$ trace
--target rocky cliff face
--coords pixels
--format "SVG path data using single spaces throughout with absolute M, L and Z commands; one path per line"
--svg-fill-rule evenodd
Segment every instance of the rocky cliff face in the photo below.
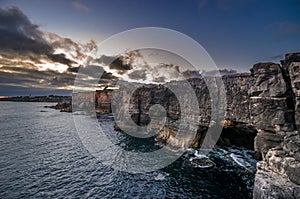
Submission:
M 257 164 L 257 170 L 253 194 L 254 198 L 300 198 L 300 139 L 299 135 L 300 111 L 299 107 L 300 101 L 299 95 L 300 73 L 300 53 L 286 54 L 284 61 L 281 61 L 282 67 L 273 65 L 277 72 L 272 73 L 268 81 L 274 81 L 267 85 L 271 86 L 269 94 L 265 96 L 261 96 L 260 100 L 265 100 L 259 105 L 263 107 L 261 113 L 263 113 L 259 125 L 257 125 L 259 132 L 255 140 L 255 149 L 261 152 L 263 160 Z M 251 72 L 255 74 L 255 69 Z M 266 107 L 266 103 L 271 104 Z M 260 88 L 260 91 L 265 90 Z M 264 77 L 266 75 L 259 75 Z M 264 92 L 260 92 L 262 95 Z
M 226 75 L 222 77 L 226 92 L 226 116 L 222 122 L 224 126 L 218 145 L 238 145 L 253 149 L 256 153 L 256 158 L 261 159 L 257 166 L 257 170 L 254 189 L 254 198 L 300 198 L 300 140 L 298 132 L 300 128 L 300 53 L 286 54 L 285 59 L 281 61 L 281 65 L 269 62 L 255 64 L 251 70 L 251 73 Z M 195 112 L 190 104 L 190 99 L 184 96 L 178 99 L 168 87 L 175 87 L 182 90 L 180 82 L 171 82 L 164 85 L 146 85 L 136 90 L 134 86 L 130 89 L 120 89 L 116 91 L 116 96 L 110 104 L 112 97 L 112 91 L 99 91 L 95 93 L 87 93 L 85 103 L 89 103 L 96 95 L 96 109 L 101 113 L 111 112 L 110 107 L 116 108 L 116 118 L 123 117 L 127 120 L 132 119 L 138 126 L 147 126 L 150 122 L 150 108 L 157 103 L 165 108 L 167 119 L 164 128 L 158 133 L 157 138 L 164 142 L 171 142 L 179 145 L 184 144 L 174 136 L 179 127 L 179 119 L 183 114 Z M 199 122 L 197 122 L 197 133 L 190 144 L 195 147 L 199 147 L 207 133 L 207 129 L 210 124 L 212 107 L 216 103 L 223 103 L 222 98 L 212 102 L 207 84 L 202 78 L 188 80 L 198 100 L 199 108 Z M 85 96 L 78 94 L 72 100 L 80 99 Z M 128 94 L 128 90 L 136 91 Z M 85 106 L 81 103 L 77 107 Z M 194 120 L 191 118 L 186 124 Z M 215 80 L 212 78 L 207 82 Z M 125 114 L 127 110 L 130 114 Z
M 227 112 L 225 120 L 223 122 L 224 128 L 220 138 L 218 144 L 228 145 L 232 144 L 252 148 L 256 151 L 256 157 L 263 160 L 258 163 L 254 193 L 254 198 L 299 198 L 300 190 L 300 166 L 299 157 L 300 139 L 297 131 L 300 127 L 300 53 L 294 53 L 292 54 L 287 54 L 281 65 L 269 62 L 255 64 L 251 70 L 251 74 L 242 74 L 226 75 L 222 77 L 226 89 L 227 105 Z M 174 142 L 176 131 L 178 128 L 178 119 L 181 115 L 182 108 L 188 108 L 189 99 L 185 99 L 181 107 L 175 95 L 163 85 L 150 85 L 138 89 L 134 92 L 129 101 L 126 97 L 116 101 L 126 100 L 122 103 L 128 105 L 117 114 L 122 115 L 122 111 L 128 109 L 133 120 L 139 125 L 145 125 L 150 122 L 149 109 L 153 104 L 159 104 L 165 108 L 167 115 L 167 123 L 157 137 L 166 142 L 170 141 Z M 190 79 L 189 82 L 193 88 L 197 96 L 200 110 L 200 119 L 197 133 L 192 143 L 193 146 L 198 147 L 202 142 L 207 130 L 210 121 L 211 109 L 211 101 L 207 86 L 203 79 Z M 178 84 L 178 82 L 171 82 L 170 84 Z
M 285 132 L 283 136 L 283 142 L 277 146 L 269 150 L 264 157 L 264 161 L 257 162 L 257 170 L 255 180 L 254 188 L 253 197 L 259 199 L 269 199 L 294 198 L 292 199 L 300 198 L 300 164 L 299 160 L 300 146 L 299 136 L 297 132 Z

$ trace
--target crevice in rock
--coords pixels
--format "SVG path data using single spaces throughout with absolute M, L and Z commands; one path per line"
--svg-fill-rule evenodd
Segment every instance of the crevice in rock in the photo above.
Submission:
M 291 121 L 292 119 L 294 129 L 298 129 L 297 128 L 295 120 L 295 109 L 296 97 L 294 92 L 293 91 L 289 71 L 282 66 L 280 68 L 283 75 L 283 78 L 286 84 L 286 93 L 285 91 L 287 105 L 288 109 L 294 111 L 293 114 L 289 114 L 288 117 L 291 117 Z

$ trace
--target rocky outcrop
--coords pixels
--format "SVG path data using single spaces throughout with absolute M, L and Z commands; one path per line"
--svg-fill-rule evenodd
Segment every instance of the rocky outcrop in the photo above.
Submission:
M 254 144 L 254 147 L 258 157 L 263 157 L 269 149 L 275 147 L 282 142 L 283 138 L 282 131 L 290 131 L 294 130 L 294 114 L 295 110 L 290 107 L 288 103 L 291 97 L 287 86 L 288 82 L 285 81 L 281 66 L 279 64 L 269 63 L 258 63 L 253 66 L 251 73 L 255 80 L 249 91 L 250 97 L 250 110 L 252 122 L 258 131 Z
M 96 113 L 99 114 L 111 113 L 111 102 L 110 102 L 112 95 L 112 90 L 106 89 L 107 90 L 102 90 L 96 91 L 95 96 L 95 103 Z
M 266 131 L 273 132 L 294 130 L 294 118 L 290 116 L 294 115 L 294 109 L 291 109 L 288 104 L 288 100 L 290 97 L 287 93 L 287 84 L 283 77 L 283 73 L 279 64 L 269 63 L 258 63 L 260 64 L 255 64 L 251 70 L 252 75 L 256 79 L 250 90 L 251 115 L 253 120 L 252 121 L 255 125 L 257 129 L 262 129 Z
M 263 160 L 258 163 L 254 193 L 254 198 L 299 198 L 299 185 L 300 177 L 299 173 L 300 169 L 299 164 L 299 136 L 296 129 L 300 127 L 300 53 L 287 54 L 281 65 L 269 62 L 255 64 L 251 70 L 251 74 L 242 74 L 226 75 L 222 77 L 226 89 L 227 105 L 227 111 L 225 119 L 223 122 L 224 128 L 218 143 L 224 145 L 240 145 L 245 147 L 252 148 L 256 151 L 256 157 Z M 181 114 L 182 107 L 188 108 L 189 99 L 185 100 L 183 105 L 178 103 L 178 100 L 174 94 L 163 85 L 151 85 L 137 89 L 131 97 L 131 102 L 126 101 L 122 104 L 128 104 L 128 109 L 135 123 L 139 125 L 145 125 L 150 122 L 149 109 L 153 104 L 159 104 L 164 107 L 167 113 L 167 124 L 158 135 L 158 138 L 162 138 L 165 142 L 171 141 L 177 144 L 175 135 L 179 125 L 177 121 Z M 207 129 L 210 122 L 211 104 L 210 94 L 204 80 L 200 78 L 188 80 L 197 95 L 200 112 L 200 119 L 197 133 L 192 143 L 194 147 L 200 146 L 206 134 Z M 176 84 L 172 82 L 168 84 Z
M 293 95 L 294 99 L 290 106 L 294 105 L 295 115 L 295 123 L 299 131 L 300 127 L 300 53 L 288 53 L 290 54 L 286 54 L 285 59 L 281 61 L 284 70 L 287 77 L 287 81 L 290 82 L 289 85 L 292 89 L 291 95 Z
M 297 132 L 286 132 L 282 143 L 278 146 L 269 150 L 265 157 L 265 161 L 258 162 L 253 194 L 253 198 L 266 199 L 272 199 L 289 198 L 293 199 L 300 198 L 300 163 L 299 159 L 300 147 L 300 140 L 299 136 Z
M 261 152 L 263 160 L 257 164 L 257 170 L 255 180 L 253 198 L 300 198 L 300 148 L 299 125 L 300 121 L 299 114 L 299 90 L 298 86 L 300 72 L 299 68 L 300 64 L 300 53 L 293 54 L 287 54 L 284 60 L 281 61 L 282 67 L 272 65 L 273 77 L 276 77 L 276 82 L 269 84 L 263 84 L 271 86 L 269 94 L 265 96 L 261 96 L 260 100 L 265 100 L 257 104 L 263 106 L 267 103 L 270 105 L 262 108 L 261 122 L 257 126 L 259 132 L 255 140 L 255 150 Z M 273 80 L 268 78 L 268 82 Z M 263 95 L 264 92 L 258 92 Z M 254 69 L 251 73 L 255 73 Z M 254 91 L 259 90 L 255 88 Z M 266 89 L 259 89 L 261 91 Z
M 178 120 L 181 116 L 182 106 L 187 113 L 194 113 L 193 106 L 190 106 L 190 99 L 188 98 L 183 99 L 181 105 L 176 97 L 168 87 L 176 87 L 181 86 L 181 82 L 171 82 L 165 85 L 149 85 L 136 89 L 130 97 L 121 97 L 129 90 L 135 90 L 133 89 L 128 89 L 128 86 L 118 91 L 120 98 L 115 98 L 114 106 L 125 106 L 121 108 L 117 108 L 118 112 L 117 113 L 118 117 L 124 117 L 124 111 L 129 110 L 129 115 L 135 123 L 142 126 L 150 123 L 149 108 L 156 104 L 163 106 L 166 111 L 167 117 L 167 127 L 162 130 L 158 136 L 168 140 L 169 134 L 167 130 L 164 129 L 169 129 L 176 132 L 179 124 Z M 256 135 L 256 130 L 253 125 L 250 110 L 250 96 L 248 92 L 254 81 L 252 74 L 235 74 L 233 75 L 227 75 L 222 77 L 226 88 L 227 108 L 226 120 L 224 120 L 224 130 L 218 143 L 224 145 L 230 145 L 232 144 L 253 149 L 254 138 Z M 212 103 L 209 91 L 206 85 L 207 82 L 215 80 L 212 78 L 207 77 L 205 81 L 203 78 L 188 79 L 190 85 L 191 85 L 198 100 L 199 108 L 199 120 L 197 133 L 191 145 L 195 147 L 200 146 L 206 134 L 206 132 L 211 121 L 211 103 Z
M 57 103 L 56 105 L 52 106 L 44 106 L 47 108 L 52 108 L 58 110 L 60 110 L 62 112 L 72 112 L 72 102 L 70 98 L 69 100 L 65 100 Z

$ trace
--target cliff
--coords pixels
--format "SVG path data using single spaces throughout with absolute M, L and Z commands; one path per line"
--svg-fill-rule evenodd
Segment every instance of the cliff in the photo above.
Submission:
M 224 126 L 221 136 L 218 142 L 221 145 L 237 145 L 254 149 L 256 153 L 256 158 L 261 159 L 257 166 L 257 170 L 254 191 L 254 198 L 299 198 L 300 190 L 300 154 L 300 139 L 297 131 L 300 127 L 300 53 L 294 53 L 286 55 L 284 60 L 279 64 L 269 62 L 255 64 L 252 68 L 250 74 L 242 74 L 226 75 L 222 77 L 226 89 L 227 107 L 227 113 L 223 122 Z M 180 140 L 176 140 L 175 134 L 179 127 L 178 120 L 181 115 L 181 106 L 185 108 L 189 108 L 188 104 L 190 99 L 186 98 L 181 104 L 176 97 L 165 85 L 149 85 L 138 89 L 132 94 L 130 99 L 125 97 L 116 99 L 113 105 L 116 106 L 121 102 L 127 106 L 122 109 L 118 109 L 117 116 L 124 116 L 124 111 L 129 110 L 129 115 L 135 123 L 141 126 L 147 125 L 150 121 L 149 112 L 149 108 L 155 104 L 160 104 L 166 110 L 167 118 L 167 123 L 157 136 L 161 141 L 180 144 Z M 202 142 L 206 134 L 210 120 L 211 110 L 211 101 L 209 92 L 206 83 L 202 78 L 188 80 L 192 87 L 198 99 L 200 114 L 197 133 L 192 143 L 193 147 L 198 147 Z M 180 86 L 179 82 L 170 82 L 168 86 Z M 124 93 L 128 88 L 119 90 L 118 92 Z M 188 112 L 192 112 L 195 110 L 184 110 Z
M 300 140 L 298 132 L 300 128 L 300 53 L 287 54 L 280 64 L 268 62 L 255 64 L 251 69 L 251 73 L 226 75 L 222 76 L 225 88 L 226 98 L 226 115 L 222 123 L 224 127 L 217 144 L 222 145 L 237 145 L 252 149 L 256 152 L 255 157 L 261 160 L 257 165 L 257 169 L 253 194 L 254 198 L 300 198 Z M 91 107 L 96 106 L 96 112 L 100 114 L 110 112 L 115 109 L 116 119 L 125 117 L 125 121 L 133 120 L 138 125 L 142 127 L 150 124 L 151 107 L 156 104 L 162 105 L 166 113 L 166 123 L 156 136 L 162 142 L 180 145 L 187 145 L 176 137 L 176 133 L 179 127 L 179 119 L 183 114 L 196 113 L 190 105 L 191 99 L 185 96 L 177 97 L 169 88 L 185 89 L 180 82 L 173 81 L 163 85 L 145 85 L 137 89 L 132 85 L 114 91 L 116 95 L 112 99 L 112 90 L 73 94 L 73 108 L 85 106 Z M 188 130 L 196 130 L 197 132 L 190 143 L 193 147 L 200 147 L 207 134 L 207 130 L 211 120 L 212 106 L 224 103 L 223 99 L 212 100 L 211 96 L 217 93 L 210 93 L 207 84 L 216 80 L 212 77 L 206 81 L 202 78 L 190 79 L 188 81 L 197 97 L 199 108 L 199 121 L 197 117 L 196 129 L 188 129 L 195 126 L 195 118 L 187 117 L 185 125 Z M 122 127 L 126 127 L 129 130 L 136 127 L 125 122 Z M 114 128 L 119 129 L 119 123 Z
M 300 128 L 299 124 L 300 122 L 300 53 L 293 53 L 289 54 L 286 54 L 285 59 L 281 61 L 282 66 L 280 68 L 281 71 L 280 76 L 271 86 L 275 89 L 276 87 L 277 94 L 273 94 L 274 99 L 283 102 L 277 106 L 273 106 L 273 116 L 282 116 L 280 117 L 274 117 L 271 123 L 275 127 L 269 132 L 263 129 L 262 129 L 255 139 L 256 149 L 260 149 L 263 150 L 263 160 L 257 164 L 257 169 L 253 194 L 255 198 L 300 198 L 300 140 L 298 132 Z M 261 124 L 269 124 L 267 120 L 262 120 Z M 274 78 L 279 76 L 272 75 Z

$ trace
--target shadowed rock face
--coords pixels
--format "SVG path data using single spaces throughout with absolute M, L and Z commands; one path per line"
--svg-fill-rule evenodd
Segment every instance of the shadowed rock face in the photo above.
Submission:
M 293 53 L 286 55 L 284 60 L 281 61 L 282 67 L 274 64 L 268 63 L 269 67 L 272 72 L 268 71 L 267 74 L 272 74 L 269 79 L 270 85 L 259 81 L 266 78 L 262 72 L 261 66 L 255 65 L 252 70 L 252 74 L 257 75 L 256 80 L 258 87 L 251 90 L 254 94 L 259 96 L 259 98 L 252 97 L 252 103 L 258 107 L 258 110 L 251 111 L 255 114 L 254 123 L 258 129 L 258 133 L 255 139 L 255 150 L 261 152 L 263 160 L 257 164 L 257 170 L 254 187 L 253 198 L 300 198 L 300 139 L 298 131 L 300 127 L 300 91 L 298 85 L 300 81 L 300 53 Z
M 300 127 L 300 53 L 289 53 L 291 54 L 286 54 L 286 55 L 285 59 L 281 61 L 282 65 L 287 77 L 290 82 L 289 86 L 292 87 L 292 94 L 294 98 L 295 118 L 295 123 L 299 131 Z
M 286 77 L 287 75 L 279 64 L 269 63 L 259 63 L 254 65 L 251 70 L 251 74 L 242 74 L 226 75 L 222 77 L 226 92 L 226 102 L 227 108 L 226 117 L 224 123 L 224 129 L 217 144 L 223 144 L 228 145 L 232 144 L 254 149 L 257 153 L 258 158 L 264 156 L 269 149 L 276 146 L 282 142 L 283 137 L 281 132 L 291 131 L 295 130 L 295 118 L 294 99 L 291 84 Z M 139 88 L 132 95 L 129 103 L 127 98 L 118 99 L 116 103 L 122 102 L 129 105 L 116 114 L 123 115 L 122 111 L 129 110 L 131 117 L 137 125 L 147 125 L 150 121 L 149 112 L 149 108 L 155 104 L 160 104 L 166 110 L 167 116 L 167 126 L 175 131 L 178 129 L 178 122 L 175 122 L 181 117 L 181 109 L 183 108 L 188 112 L 193 112 L 192 108 L 189 104 L 189 99 L 184 99 L 184 103 L 181 108 L 175 95 L 166 87 L 175 84 L 180 85 L 180 82 L 171 82 L 166 85 L 151 85 Z M 192 145 L 196 147 L 200 145 L 211 121 L 211 101 L 210 94 L 204 78 L 188 79 L 197 97 L 200 111 L 199 116 L 198 131 Z M 163 130 L 160 134 L 164 134 Z

